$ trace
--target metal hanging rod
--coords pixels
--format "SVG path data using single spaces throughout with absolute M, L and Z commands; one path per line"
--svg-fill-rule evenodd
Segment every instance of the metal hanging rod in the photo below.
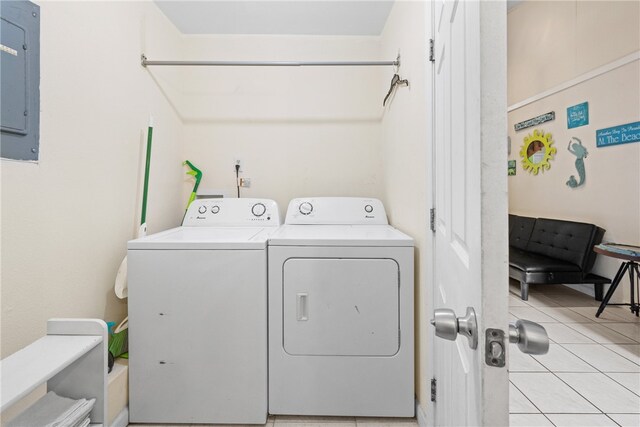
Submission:
M 395 61 L 188 61 L 148 60 L 144 54 L 141 57 L 141 64 L 143 67 L 152 66 L 291 66 L 295 67 L 306 66 L 393 66 L 400 67 L 400 54 Z

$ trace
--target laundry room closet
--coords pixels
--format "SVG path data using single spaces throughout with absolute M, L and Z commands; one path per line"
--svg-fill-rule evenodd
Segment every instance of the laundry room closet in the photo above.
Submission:
M 420 300 L 421 270 L 427 260 L 422 257 L 428 226 L 427 189 L 430 182 L 427 165 L 428 99 L 428 6 L 421 2 L 395 1 L 381 35 L 369 36 L 307 35 L 183 35 L 183 58 L 206 61 L 393 61 L 399 56 L 400 66 L 242 67 L 210 66 L 181 67 L 182 83 L 183 140 L 185 157 L 202 167 L 205 172 L 200 188 L 235 190 L 234 163 L 241 160 L 241 176 L 251 179 L 250 188 L 240 188 L 241 196 L 274 198 L 283 211 L 292 198 L 304 196 L 359 196 L 380 198 L 385 205 L 391 223 L 416 239 L 416 347 L 425 346 L 426 330 L 420 328 L 426 321 Z M 394 72 L 409 82 L 408 86 L 397 86 L 383 105 Z M 426 379 L 420 379 L 421 357 L 417 357 L 416 388 L 426 394 Z M 149 67 L 151 73 L 162 67 Z
M 390 10 L 378 34 L 333 34 L 330 27 L 320 34 L 296 33 L 238 34 L 185 33 L 166 17 L 168 2 L 40 2 L 42 23 L 40 158 L 37 163 L 2 162 L 2 354 L 3 358 L 41 336 L 48 317 L 77 317 L 120 318 L 126 316 L 126 303 L 113 296 L 113 282 L 128 241 L 136 236 L 147 117 L 154 116 L 154 140 L 149 187 L 148 225 L 150 234 L 179 225 L 193 184 L 181 163 L 187 158 L 203 172 L 200 190 L 237 195 L 235 164 L 240 161 L 239 176 L 250 180 L 250 186 L 239 188 L 242 197 L 275 199 L 283 214 L 291 198 L 310 196 L 349 196 L 379 198 L 385 205 L 390 224 L 415 239 L 416 393 L 420 402 L 428 402 L 427 354 L 428 316 L 423 274 L 429 270 L 429 216 L 431 177 L 429 152 L 431 101 L 431 65 L 429 61 L 430 3 L 409 1 L 386 2 Z M 149 61 L 394 61 L 399 57 L 400 66 L 327 66 L 309 67 L 249 66 L 142 66 L 140 58 L 143 53 Z M 396 86 L 383 106 L 394 73 L 409 84 Z

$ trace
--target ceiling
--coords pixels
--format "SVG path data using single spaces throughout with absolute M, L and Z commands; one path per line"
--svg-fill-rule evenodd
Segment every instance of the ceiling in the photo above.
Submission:
M 192 1 L 188 0 L 155 0 L 156 4 L 183 34 L 270 34 L 293 35 L 381 35 L 394 1 L 376 0 L 339 1 L 333 0 L 303 0 L 275 1 L 269 0 L 253 1 L 237 0 L 233 1 L 225 0 Z

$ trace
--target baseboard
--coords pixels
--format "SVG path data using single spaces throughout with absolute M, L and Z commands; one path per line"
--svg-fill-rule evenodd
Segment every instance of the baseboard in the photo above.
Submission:
M 428 425 L 426 414 L 425 414 L 418 401 L 416 400 L 415 404 L 416 406 L 416 416 L 417 422 L 419 427 L 427 427 Z
M 116 416 L 112 423 L 110 427 L 127 427 L 129 423 L 129 417 L 128 406 L 127 406 Z
M 564 284 L 564 286 L 568 287 L 577 291 L 588 295 L 592 297 L 595 297 L 595 293 L 594 286 L 593 284 Z

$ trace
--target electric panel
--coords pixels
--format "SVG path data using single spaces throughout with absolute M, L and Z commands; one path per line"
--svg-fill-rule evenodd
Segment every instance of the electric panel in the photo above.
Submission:
M 37 160 L 39 151 L 39 57 L 40 7 L 31 2 L 27 1 L 1 1 L 0 7 L 0 125 L 1 157 L 19 160 Z

